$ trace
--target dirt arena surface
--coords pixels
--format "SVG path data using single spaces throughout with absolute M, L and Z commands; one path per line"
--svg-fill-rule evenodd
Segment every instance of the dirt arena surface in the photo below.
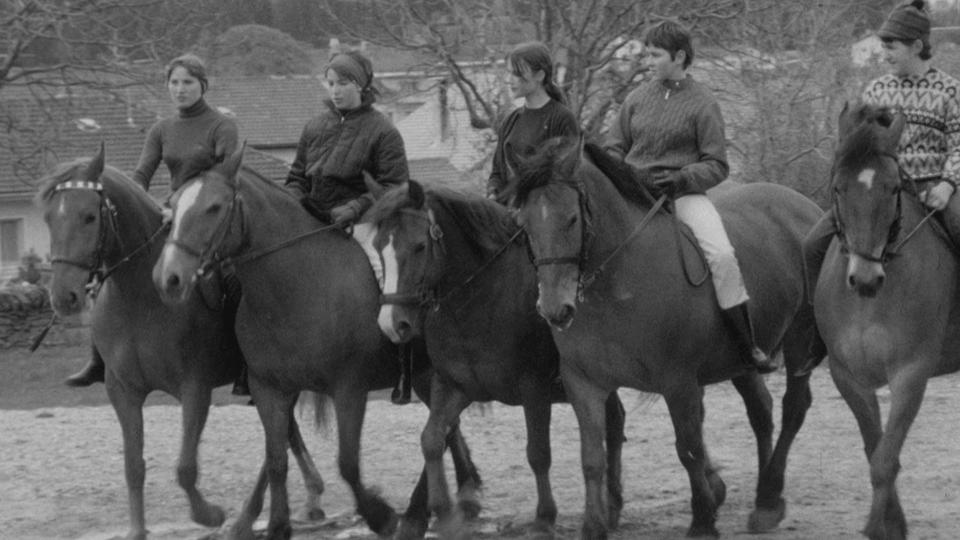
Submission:
M 84 347 L 43 350 L 32 356 L 22 351 L 0 351 L 0 539 L 121 539 L 128 528 L 120 430 L 101 384 L 85 390 L 66 389 L 60 381 L 83 363 Z M 729 384 L 708 388 L 705 431 L 711 454 L 727 484 L 728 498 L 719 511 L 718 528 L 725 539 L 856 539 L 865 522 L 871 495 L 861 440 L 851 415 L 823 366 L 813 376 L 814 403 L 791 454 L 786 487 L 787 516 L 777 531 L 753 536 L 745 531 L 756 479 L 754 443 L 740 398 Z M 933 379 L 901 457 L 902 469 L 898 485 L 913 539 L 960 539 L 960 419 L 960 375 Z M 626 504 L 615 539 L 683 538 L 690 519 L 688 480 L 674 452 L 674 438 L 664 402 L 624 390 L 627 418 L 623 481 Z M 495 405 L 484 411 L 469 409 L 463 417 L 463 428 L 484 481 L 483 511 L 472 527 L 475 538 L 522 538 L 535 508 L 534 482 L 524 455 L 525 439 L 521 409 Z M 252 486 L 263 452 L 263 436 L 255 411 L 223 389 L 216 393 L 201 448 L 201 491 L 227 510 L 229 525 Z M 428 411 L 419 404 L 397 407 L 382 399 L 371 399 L 363 432 L 362 476 L 368 485 L 379 486 L 389 502 L 402 511 L 422 465 L 418 439 Z M 151 538 L 160 540 L 218 538 L 219 532 L 189 523 L 187 503 L 173 475 L 180 436 L 179 409 L 170 398 L 150 398 L 146 412 L 146 505 Z M 377 538 L 354 518 L 352 498 L 336 472 L 336 433 L 313 430 L 310 413 L 302 418 L 305 439 L 327 484 L 322 502 L 329 519 L 322 524 L 295 524 L 295 539 Z M 583 496 L 576 422 L 570 407 L 554 407 L 552 483 L 559 508 L 557 539 L 578 539 Z M 297 468 L 291 460 L 290 491 L 292 508 L 297 511 L 305 497 Z M 784 386 L 783 374 L 767 377 L 778 407 Z

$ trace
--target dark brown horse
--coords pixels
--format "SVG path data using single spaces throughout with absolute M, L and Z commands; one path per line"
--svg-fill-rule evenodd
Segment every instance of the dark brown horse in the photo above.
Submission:
M 106 390 L 122 429 L 131 524 L 127 539 L 145 538 L 144 495 L 145 465 L 143 459 L 144 430 L 142 408 L 147 395 L 157 389 L 181 400 L 183 431 L 176 477 L 190 500 L 192 520 L 216 528 L 226 518 L 223 509 L 207 502 L 196 488 L 198 446 L 208 412 L 213 388 L 233 381 L 239 369 L 236 344 L 223 327 L 223 315 L 208 305 L 217 301 L 190 294 L 182 306 L 168 307 L 161 302 L 151 279 L 151 270 L 161 251 L 166 233 L 159 208 L 144 190 L 117 169 L 104 165 L 103 148 L 95 158 L 62 164 L 43 181 L 37 198 L 50 231 L 52 264 L 51 302 L 59 315 L 77 314 L 85 306 L 86 287 L 95 273 L 103 281 L 92 309 L 92 338 L 106 365 Z M 324 485 L 304 446 L 295 419 L 290 419 L 288 440 L 302 469 L 309 494 L 308 515 L 323 516 L 318 504 Z
M 919 411 L 929 377 L 960 371 L 960 294 L 956 256 L 931 213 L 917 200 L 917 186 L 900 176 L 896 152 L 905 117 L 859 103 L 847 104 L 840 116 L 839 140 L 833 167 L 834 210 L 840 231 L 827 255 L 816 287 L 815 304 L 816 318 L 829 352 L 830 371 L 836 386 L 854 414 L 862 436 L 869 465 L 873 499 L 864 534 L 874 540 L 906 539 L 907 525 L 895 484 L 900 467 L 899 456 L 909 429 Z M 889 385 L 890 405 L 885 428 L 882 422 L 876 391 L 882 385 Z
M 358 512 L 377 534 L 392 534 L 399 520 L 391 507 L 361 481 L 359 463 L 360 439 L 369 391 L 391 387 L 399 375 L 396 347 L 380 331 L 376 323 L 380 291 L 370 264 L 359 244 L 337 227 L 321 227 L 289 193 L 250 169 L 240 167 L 242 150 L 209 170 L 204 163 L 170 200 L 175 212 L 169 240 L 155 271 L 155 283 L 167 299 L 175 301 L 189 295 L 199 275 L 224 262 L 233 265 L 244 292 L 237 315 L 237 333 L 248 364 L 251 391 L 265 431 L 267 463 L 258 480 L 258 487 L 269 481 L 271 500 L 268 538 L 287 538 L 291 535 L 286 487 L 287 459 L 285 448 L 291 406 L 301 390 L 313 390 L 332 397 L 337 421 L 340 473 L 354 494 Z M 466 498 L 481 484 L 456 425 L 447 438 L 458 467 L 458 478 Z M 263 498 L 255 490 L 231 531 L 236 537 L 249 538 L 253 521 L 262 509 Z M 422 474 L 405 517 L 426 527 L 426 474 Z M 429 373 L 421 368 L 421 377 L 413 382 L 419 395 L 428 400 Z
M 605 538 L 601 488 L 604 471 L 604 400 L 620 385 L 663 395 L 675 427 L 678 455 L 691 480 L 693 520 L 688 535 L 716 535 L 716 512 L 725 495 L 723 483 L 710 462 L 702 437 L 702 385 L 743 376 L 754 386 L 763 382 L 751 369 L 723 322 L 711 281 L 695 287 L 684 267 L 678 225 L 670 214 L 654 212 L 631 177 L 608 177 L 585 157 L 577 141 L 549 140 L 526 166 L 515 187 L 521 222 L 528 234 L 540 285 L 539 310 L 555 329 L 563 382 L 579 421 L 586 492 L 583 538 Z M 759 344 L 768 352 L 783 348 L 788 373 L 804 362 L 813 323 L 812 310 L 805 301 L 800 240 L 821 214 L 817 206 L 794 191 L 772 184 L 753 184 L 732 188 L 712 197 L 725 223 L 743 270 Z M 760 444 L 760 472 L 751 530 L 771 528 L 784 516 L 782 494 L 787 453 L 811 402 L 807 375 L 789 378 L 783 405 L 783 428 L 772 455 Z M 748 403 L 748 408 L 771 406 L 767 403 Z
M 431 412 L 421 438 L 428 473 L 430 508 L 455 526 L 462 520 L 452 518 L 442 459 L 444 433 L 457 424 L 461 411 L 473 402 L 495 401 L 523 406 L 527 432 L 527 458 L 536 478 L 538 501 L 533 529 L 551 535 L 557 512 L 549 480 L 551 402 L 564 399 L 554 384 L 558 371 L 558 354 L 548 325 L 536 312 L 536 275 L 528 259 L 523 236 L 506 208 L 492 201 L 443 189 L 425 191 L 415 181 L 386 193 L 366 216 L 377 230 L 373 242 L 384 263 L 384 296 L 379 318 L 381 329 L 398 344 L 423 335 L 434 369 Z M 616 528 L 623 502 L 620 480 L 620 459 L 623 436 L 624 410 L 615 392 L 607 399 L 607 480 L 610 526 Z M 457 534 L 453 526 L 442 529 L 451 537 Z M 423 537 L 423 531 L 411 531 L 406 537 Z

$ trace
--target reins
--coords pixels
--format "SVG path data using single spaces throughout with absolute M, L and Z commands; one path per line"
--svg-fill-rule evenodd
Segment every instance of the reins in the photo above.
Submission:
M 393 293 L 381 294 L 379 302 L 383 305 L 413 305 L 438 311 L 443 303 L 455 294 L 468 287 L 475 279 L 486 271 L 524 232 L 523 228 L 520 228 L 488 259 L 482 264 L 463 281 L 453 287 L 442 296 L 437 297 L 435 288 L 430 288 L 421 283 L 418 287 L 418 291 L 414 293 Z M 409 214 L 428 221 L 429 225 L 429 235 L 432 242 L 439 242 L 444 236 L 442 230 L 432 218 L 429 213 L 425 216 L 418 212 L 409 210 Z

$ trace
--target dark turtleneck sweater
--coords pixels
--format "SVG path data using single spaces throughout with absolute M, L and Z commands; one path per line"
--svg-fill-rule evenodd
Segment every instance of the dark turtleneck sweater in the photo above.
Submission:
M 176 191 L 187 179 L 181 177 L 185 164 L 198 157 L 209 156 L 215 162 L 236 151 L 238 146 L 238 130 L 235 122 L 210 106 L 202 98 L 186 109 L 179 110 L 177 117 L 163 119 L 154 124 L 149 131 L 133 179 L 147 190 L 154 174 L 161 160 L 167 165 L 171 178 L 170 192 Z

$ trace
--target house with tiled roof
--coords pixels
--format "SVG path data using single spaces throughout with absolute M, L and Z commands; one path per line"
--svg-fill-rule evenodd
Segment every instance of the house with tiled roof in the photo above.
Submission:
M 175 113 L 165 96 L 132 90 L 113 96 L 76 92 L 45 100 L 41 106 L 36 100 L 0 93 L 0 108 L 21 110 L 20 118 L 34 122 L 46 143 L 0 136 L 0 282 L 16 275 L 22 257 L 32 250 L 45 259 L 49 256 L 49 240 L 45 224 L 33 201 L 36 185 L 44 172 L 57 163 L 92 155 L 104 141 L 107 162 L 130 174 L 135 169 L 147 130 L 157 120 Z M 465 109 L 441 96 L 440 87 L 423 77 L 394 75 L 380 78 L 384 88 L 384 98 L 377 106 L 393 119 L 405 140 L 412 178 L 431 184 L 441 183 L 459 189 L 479 189 L 472 183 L 463 181 L 486 155 L 482 150 L 486 138 L 470 129 Z M 323 84 L 316 75 L 260 78 L 221 78 L 211 80 L 207 101 L 238 122 L 241 138 L 247 141 L 246 163 L 279 183 L 285 178 L 305 121 L 320 111 L 326 94 Z M 158 198 L 165 197 L 169 180 L 165 166 L 160 167 L 151 185 L 151 193 Z

